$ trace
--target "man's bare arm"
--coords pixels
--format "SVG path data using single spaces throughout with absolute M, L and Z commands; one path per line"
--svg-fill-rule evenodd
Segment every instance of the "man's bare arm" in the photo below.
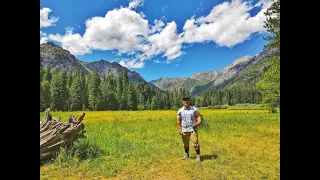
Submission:
M 177 119 L 178 131 L 180 135 L 182 134 L 181 127 L 181 117 L 178 117 Z
M 196 117 L 197 122 L 195 123 L 199 126 L 200 126 L 202 119 L 199 113 L 197 112 L 195 117 Z

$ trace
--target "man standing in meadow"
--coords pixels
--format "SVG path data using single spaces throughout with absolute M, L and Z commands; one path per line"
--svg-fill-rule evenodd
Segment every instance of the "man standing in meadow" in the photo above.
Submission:
M 198 141 L 198 135 L 197 130 L 201 123 L 201 117 L 199 113 L 197 108 L 193 106 L 190 106 L 190 98 L 188 97 L 184 97 L 183 100 L 183 107 L 178 110 L 177 117 L 178 133 L 182 136 L 182 140 L 184 145 L 185 153 L 186 153 L 182 158 L 183 161 L 189 157 L 189 144 L 190 138 L 192 143 L 194 147 L 197 155 L 196 156 L 196 162 L 201 162 L 200 155 L 200 147 Z

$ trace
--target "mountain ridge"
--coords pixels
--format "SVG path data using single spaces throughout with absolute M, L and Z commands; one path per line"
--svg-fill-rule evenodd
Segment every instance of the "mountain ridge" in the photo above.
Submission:
M 67 50 L 63 49 L 61 46 L 57 45 L 52 42 L 48 42 L 40 45 L 40 55 L 42 58 L 42 63 L 44 67 L 50 66 L 52 70 L 56 69 L 59 71 L 82 71 L 86 73 L 84 74 L 88 74 L 92 71 L 95 71 L 102 77 L 110 75 L 117 77 L 119 73 L 123 73 L 127 72 L 129 81 L 136 82 L 148 82 L 144 78 L 140 76 L 140 74 L 135 71 L 130 70 L 116 62 L 111 62 L 101 59 L 97 61 L 90 62 L 86 62 L 78 59 Z
M 192 74 L 191 76 L 182 78 L 160 78 L 155 80 L 149 81 L 159 88 L 165 90 L 182 87 L 186 88 L 190 91 L 192 95 L 198 95 L 207 90 L 220 89 L 227 86 L 230 82 L 247 69 L 254 64 L 260 61 L 264 58 L 273 54 L 278 50 L 272 49 L 270 50 L 265 50 L 258 54 L 254 56 L 250 56 L 248 55 L 240 57 L 235 60 L 229 65 L 225 67 L 220 71 L 213 71 L 209 70 Z

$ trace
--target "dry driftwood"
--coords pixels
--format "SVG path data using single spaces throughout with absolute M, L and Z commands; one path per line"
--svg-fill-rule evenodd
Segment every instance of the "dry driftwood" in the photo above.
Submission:
M 61 147 L 70 147 L 73 143 L 75 141 L 79 138 L 83 138 L 85 130 L 84 129 L 84 125 L 82 122 L 86 113 L 84 113 L 80 116 L 78 121 L 76 116 L 71 115 L 67 122 L 61 122 L 61 117 L 57 118 L 52 117 L 50 113 L 50 108 L 45 111 L 44 119 L 40 123 L 40 162 L 44 160 L 48 160 L 56 156 L 59 151 Z

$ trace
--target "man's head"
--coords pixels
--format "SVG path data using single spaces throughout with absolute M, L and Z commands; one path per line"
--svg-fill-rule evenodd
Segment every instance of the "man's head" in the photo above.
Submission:
M 190 98 L 188 97 L 183 97 L 183 104 L 185 108 L 188 108 L 190 105 Z

